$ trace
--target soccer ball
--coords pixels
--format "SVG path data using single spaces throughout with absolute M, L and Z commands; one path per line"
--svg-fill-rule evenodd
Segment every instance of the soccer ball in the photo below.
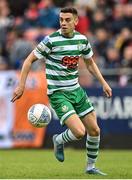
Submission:
M 50 110 L 46 105 L 42 104 L 36 104 L 32 106 L 31 106 L 28 111 L 28 114 L 27 114 L 29 122 L 35 127 L 43 127 L 49 124 L 51 120 L 51 112 Z

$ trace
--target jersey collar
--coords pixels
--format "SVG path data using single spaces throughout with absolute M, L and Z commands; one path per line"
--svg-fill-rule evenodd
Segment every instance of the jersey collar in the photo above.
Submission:
M 73 32 L 73 36 L 71 37 L 67 37 L 62 34 L 61 29 L 58 30 L 61 36 L 67 39 L 72 39 L 75 35 L 75 29 Z

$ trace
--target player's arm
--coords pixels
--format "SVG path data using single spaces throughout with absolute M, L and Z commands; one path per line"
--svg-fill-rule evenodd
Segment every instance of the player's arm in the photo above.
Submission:
M 106 96 L 109 98 L 112 96 L 112 90 L 108 84 L 103 77 L 99 69 L 94 61 L 92 57 L 88 59 L 84 59 L 85 62 L 88 70 L 89 70 L 89 72 L 97 78 L 101 84 L 103 88 L 103 90 Z
M 35 56 L 33 50 L 25 60 L 23 64 L 20 76 L 20 80 L 18 85 L 13 94 L 13 96 L 11 100 L 11 102 L 13 102 L 20 98 L 23 94 L 25 87 L 26 80 L 31 67 L 32 63 L 37 60 L 37 57 Z

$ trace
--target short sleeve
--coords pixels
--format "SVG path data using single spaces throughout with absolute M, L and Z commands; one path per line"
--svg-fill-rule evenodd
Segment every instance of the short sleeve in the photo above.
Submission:
M 93 51 L 91 46 L 88 40 L 86 40 L 86 44 L 85 47 L 82 52 L 82 56 L 84 59 L 88 59 L 92 57 L 93 55 Z
M 39 59 L 44 58 L 46 58 L 48 56 L 52 49 L 52 44 L 50 40 L 49 36 L 46 36 L 37 46 L 33 51 L 35 56 Z

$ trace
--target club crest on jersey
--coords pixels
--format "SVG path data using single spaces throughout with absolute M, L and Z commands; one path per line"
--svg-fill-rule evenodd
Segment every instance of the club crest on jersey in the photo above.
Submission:
M 77 48 L 80 52 L 81 51 L 83 50 L 83 46 L 80 41 L 77 46 Z
M 68 110 L 68 106 L 64 105 L 63 107 L 62 105 L 62 112 L 67 112 Z

